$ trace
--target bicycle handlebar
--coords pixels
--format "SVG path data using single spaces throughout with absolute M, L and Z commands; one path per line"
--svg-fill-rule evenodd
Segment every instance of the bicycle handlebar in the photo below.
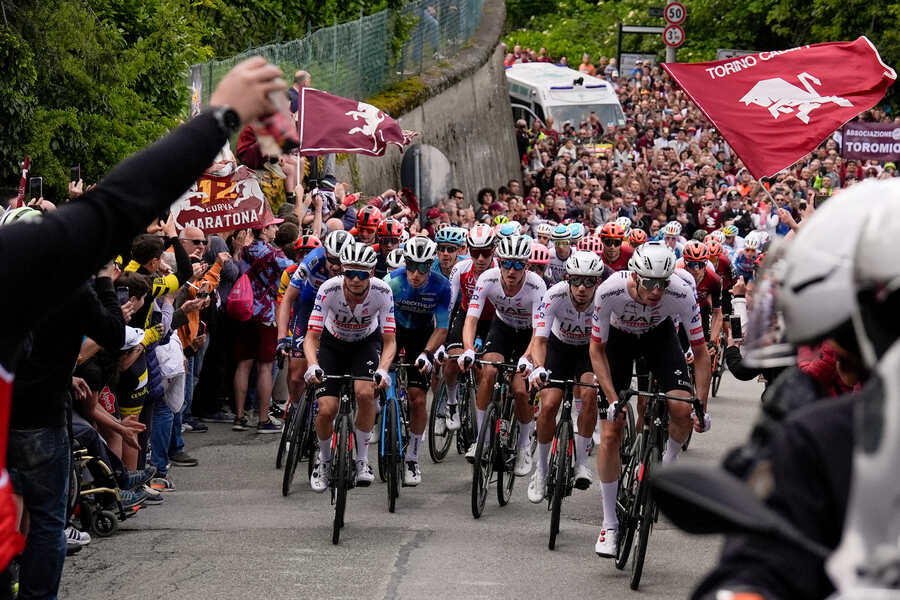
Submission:
M 551 383 L 564 385 L 571 384 L 577 386 L 588 387 L 600 390 L 599 384 L 593 383 L 587 383 L 576 381 L 572 381 L 553 379 L 547 379 L 542 382 L 546 384 Z
M 475 363 L 484 366 L 489 366 L 494 367 L 500 369 L 506 369 L 514 371 L 518 370 L 516 364 L 506 363 L 502 361 L 487 361 L 480 359 L 476 359 Z
M 619 401 L 616 406 L 616 419 L 627 404 L 629 399 L 633 396 L 641 396 L 661 400 L 671 400 L 683 402 L 691 404 L 698 419 L 701 424 L 704 422 L 705 414 L 702 404 L 696 396 L 685 398 L 660 392 L 650 392 L 628 389 L 619 392 Z
M 323 383 L 329 380 L 352 381 L 356 381 L 373 382 L 373 378 L 370 376 L 342 375 L 331 375 L 325 374 L 322 379 Z

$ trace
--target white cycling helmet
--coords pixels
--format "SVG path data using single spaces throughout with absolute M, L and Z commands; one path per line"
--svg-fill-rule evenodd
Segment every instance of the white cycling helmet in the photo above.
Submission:
M 353 235 L 346 231 L 342 230 L 336 230 L 327 234 L 323 243 L 326 253 L 335 257 L 342 257 L 344 248 L 355 243 L 355 239 Z
M 467 238 L 467 244 L 469 248 L 485 248 L 492 247 L 496 241 L 496 234 L 491 226 L 483 223 L 474 225 L 469 231 Z
M 709 234 L 721 244 L 725 243 L 726 237 L 725 233 L 721 229 L 717 229 Z
M 675 269 L 676 257 L 673 251 L 661 241 L 649 241 L 638 247 L 629 260 L 628 268 L 641 277 L 657 279 L 665 279 L 672 275 Z
M 744 248 L 749 249 L 755 250 L 759 250 L 761 245 L 759 236 L 754 234 L 758 232 L 754 231 L 748 234 L 744 241 Z
M 355 243 L 345 245 L 341 252 L 340 259 L 343 266 L 360 266 L 370 270 L 375 267 L 377 263 L 377 256 L 374 250 L 369 246 L 360 242 L 353 242 Z
M 392 270 L 405 266 L 404 251 L 402 248 L 395 248 L 389 252 L 386 258 L 386 262 L 389 269 Z
M 626 238 L 629 234 L 632 226 L 632 221 L 629 217 L 624 216 L 616 218 L 615 223 L 621 226 L 625 230 L 625 234 Z
M 400 244 L 402 245 L 406 243 L 409 239 L 410 238 L 410 234 L 405 227 L 401 232 L 400 239 Z
M 502 238 L 498 244 L 496 252 L 498 257 L 503 259 L 507 259 L 528 261 L 531 257 L 532 239 L 528 236 L 518 235 Z
M 538 236 L 542 236 L 551 237 L 553 232 L 553 226 L 548 223 L 541 223 L 537 225 L 535 232 Z
M 681 224 L 677 221 L 669 221 L 662 229 L 662 235 L 667 236 L 679 237 L 681 233 L 682 228 Z
M 553 243 L 568 241 L 570 238 L 570 231 L 567 225 L 559 224 L 554 227 L 551 233 L 551 239 Z
M 604 269 L 603 261 L 593 252 L 576 250 L 569 257 L 565 263 L 565 268 L 568 275 L 576 275 L 598 277 L 602 276 Z
M 419 262 L 420 263 L 434 260 L 437 256 L 437 244 L 429 238 L 421 236 L 412 237 L 404 246 L 403 251 L 405 261 Z

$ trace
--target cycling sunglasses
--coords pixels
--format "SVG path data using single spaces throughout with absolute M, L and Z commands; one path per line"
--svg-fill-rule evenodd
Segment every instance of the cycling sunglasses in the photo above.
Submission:
M 601 240 L 604 245 L 608 245 L 614 247 L 618 247 L 622 245 L 623 240 L 615 238 L 601 238 Z
M 433 261 L 419 262 L 407 260 L 406 259 L 405 264 L 407 271 L 417 271 L 424 274 L 429 272 L 432 268 L 433 264 Z
M 440 253 L 457 253 L 459 250 L 459 246 L 449 245 L 438 245 L 437 250 Z
M 658 290 L 663 290 L 667 288 L 669 282 L 668 278 L 661 279 L 659 278 L 645 278 L 641 277 L 639 279 L 641 287 L 649 291 Z
M 519 271 L 523 270 L 526 266 L 526 262 L 521 260 L 504 259 L 499 262 L 501 267 L 508 270 L 513 269 Z
M 686 261 L 685 266 L 690 270 L 699 270 L 705 268 L 705 262 L 699 261 Z
M 473 258 L 477 258 L 490 257 L 493 253 L 493 248 L 470 248 L 470 253 Z
M 344 270 L 344 276 L 350 279 L 357 279 L 361 281 L 367 280 L 371 275 L 370 271 L 358 270 Z
M 568 281 L 571 287 L 575 288 L 580 286 L 587 289 L 591 289 L 597 286 L 598 282 L 598 278 L 590 276 L 580 276 L 576 275 L 574 276 L 569 276 Z

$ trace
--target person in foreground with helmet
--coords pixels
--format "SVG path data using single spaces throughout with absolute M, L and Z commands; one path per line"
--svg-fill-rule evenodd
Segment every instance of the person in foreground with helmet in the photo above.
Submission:
M 610 222 L 603 225 L 600 231 L 599 237 L 603 245 L 601 257 L 604 263 L 614 271 L 621 271 L 628 268 L 629 261 L 634 251 L 632 248 L 624 243 L 626 235 L 625 230 L 619 222 Z
M 531 351 L 534 367 L 529 377 L 530 386 L 541 388 L 541 406 L 537 426 L 537 449 L 536 466 L 527 491 L 529 501 L 537 504 L 545 498 L 549 452 L 556 425 L 556 417 L 562 398 L 563 386 L 554 382 L 545 387 L 548 378 L 556 380 L 577 380 L 586 383 L 595 382 L 589 352 L 594 294 L 605 275 L 612 274 L 596 254 L 586 251 L 575 251 L 566 261 L 567 281 L 558 283 L 548 289 L 533 319 L 534 330 Z M 597 419 L 597 396 L 595 388 L 577 387 L 574 393 L 581 398 L 575 441 L 575 488 L 586 489 L 592 484 L 591 468 L 585 464 Z
M 310 479 L 312 490 L 321 493 L 328 489 L 333 425 L 338 409 L 339 382 L 331 380 L 321 386 L 325 374 L 338 375 L 372 376 L 373 382 L 354 381 L 357 409 L 354 439 L 356 443 L 356 485 L 366 487 L 375 479 L 368 460 L 368 444 L 375 417 L 375 388 L 386 389 L 390 382 L 388 371 L 396 353 L 394 303 L 390 285 L 372 276 L 377 259 L 374 249 L 357 241 L 343 246 L 340 259 L 344 273 L 323 283 L 317 293 L 304 344 L 304 352 L 309 364 L 305 376 L 306 383 L 320 385 L 316 393 L 319 409 L 316 421 L 316 432 L 319 442 L 319 450 Z
M 679 321 L 685 325 L 693 352 L 697 396 L 706 408 L 710 379 L 710 359 L 703 333 L 699 308 L 692 286 L 679 277 L 672 277 L 676 264 L 674 253 L 662 241 L 646 242 L 636 250 L 629 263 L 629 270 L 616 273 L 600 286 L 595 294 L 590 354 L 593 369 L 603 393 L 611 405 L 615 403 L 618 391 L 629 388 L 635 360 L 642 357 L 659 382 L 660 390 L 689 399 L 693 390 L 674 322 Z M 618 525 L 615 508 L 621 464 L 619 450 L 621 444 L 624 420 L 620 417 L 617 421 L 605 421 L 602 426 L 602 438 L 597 457 L 603 504 L 603 524 L 594 549 L 602 557 L 615 557 Z M 669 402 L 669 440 L 662 461 L 675 462 L 691 429 L 692 413 L 688 403 Z M 702 432 L 709 429 L 710 418 L 708 412 L 704 423 L 694 423 L 695 431 Z
M 538 274 L 547 283 L 548 265 L 550 261 L 551 257 L 550 249 L 543 245 L 536 242 L 532 244 L 532 251 L 528 263 L 528 270 Z
M 433 270 L 438 273 L 449 279 L 452 269 L 457 262 L 460 251 L 465 247 L 467 231 L 460 227 L 450 226 L 442 229 L 435 234 L 435 239 L 437 255 L 437 260 L 434 261 Z
M 459 366 L 455 359 L 463 352 L 463 330 L 468 308 L 479 277 L 489 269 L 498 265 L 493 253 L 497 235 L 488 224 L 477 224 L 468 232 L 467 241 L 471 258 L 457 263 L 451 271 L 450 283 L 451 289 L 450 305 L 453 311 L 452 324 L 446 339 L 446 349 L 440 348 L 436 355 L 436 359 L 443 364 L 443 375 L 447 390 L 447 415 L 445 421 L 446 428 L 451 431 L 459 430 L 461 423 L 457 408 L 457 393 Z M 476 337 L 482 340 L 486 340 L 495 315 L 493 304 L 487 302 L 476 325 Z M 447 355 L 455 360 L 444 361 Z
M 681 261 L 677 264 L 677 268 L 683 268 L 687 270 L 694 280 L 698 303 L 700 310 L 704 333 L 708 342 L 717 342 L 722 329 L 722 281 L 709 262 L 709 250 L 703 242 L 691 240 L 684 247 Z
M 440 348 L 444 342 L 448 331 L 450 308 L 450 284 L 443 275 L 432 270 L 437 257 L 437 244 L 426 237 L 415 237 L 404 245 L 405 266 L 393 271 L 383 279 L 391 288 L 395 307 L 396 335 L 397 352 L 405 351 L 407 362 L 414 362 L 418 371 L 411 369 L 407 371 L 411 439 L 408 444 L 405 458 L 404 483 L 409 486 L 417 486 L 421 481 L 418 456 L 427 422 L 426 397 L 435 361 L 434 352 Z
M 401 243 L 401 239 L 404 229 L 403 225 L 398 220 L 391 218 L 387 218 L 380 222 L 377 228 L 377 239 L 378 243 L 374 247 L 377 253 L 377 263 L 375 269 L 375 276 L 382 279 L 389 271 L 387 260 L 388 255 L 394 250 L 399 248 Z
M 681 257 L 682 250 L 687 240 L 681 236 L 682 226 L 680 222 L 674 220 L 667 223 L 660 231 L 660 237 L 665 244 L 674 252 L 677 258 Z
M 555 226 L 551 234 L 551 240 L 553 244 L 550 250 L 550 259 L 547 276 L 552 285 L 565 279 L 565 263 L 572 251 L 572 245 L 570 235 L 570 230 L 568 226 L 560 224 Z
M 502 239 L 497 247 L 499 267 L 488 270 L 479 277 L 469 305 L 463 330 L 464 351 L 457 360 L 461 368 L 468 369 L 473 365 L 475 357 L 474 344 L 478 323 L 487 302 L 493 303 L 497 318 L 492 322 L 484 347 L 484 360 L 494 362 L 503 361 L 509 363 L 517 361 L 519 372 L 512 379 L 511 386 L 515 397 L 517 418 L 519 426 L 518 449 L 514 471 L 516 476 L 525 476 L 531 471 L 532 462 L 529 447 L 529 438 L 533 422 L 533 413 L 522 372 L 532 369 L 528 358 L 532 334 L 532 317 L 538 310 L 547 288 L 545 282 L 536 274 L 526 269 L 531 253 L 532 238 L 520 235 Z M 476 397 L 476 414 L 478 431 L 480 431 L 485 411 L 489 402 L 497 372 L 495 367 L 484 366 Z M 466 454 L 466 459 L 473 463 L 476 444 L 472 444 Z
M 292 276 L 277 313 L 277 332 L 278 338 L 277 349 L 280 354 L 289 358 L 288 377 L 290 397 L 291 402 L 301 398 L 305 389 L 305 375 L 307 368 L 307 361 L 304 352 L 304 339 L 319 287 L 327 280 L 341 274 L 342 269 L 340 256 L 343 248 L 354 243 L 353 236 L 346 231 L 336 230 L 327 235 L 323 244 L 310 251 L 304 258 Z

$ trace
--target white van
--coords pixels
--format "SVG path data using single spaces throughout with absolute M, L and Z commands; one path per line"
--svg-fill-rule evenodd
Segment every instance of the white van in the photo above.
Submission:
M 625 116 L 613 86 L 604 80 L 581 73 L 570 68 L 549 63 L 521 63 L 506 68 L 510 99 L 515 119 L 523 118 L 530 123 L 536 117 L 546 124 L 546 118 L 552 116 L 554 120 L 553 128 L 561 132 L 565 122 L 570 121 L 577 128 L 581 122 L 587 121 L 591 112 L 595 113 L 601 123 L 625 126 Z

